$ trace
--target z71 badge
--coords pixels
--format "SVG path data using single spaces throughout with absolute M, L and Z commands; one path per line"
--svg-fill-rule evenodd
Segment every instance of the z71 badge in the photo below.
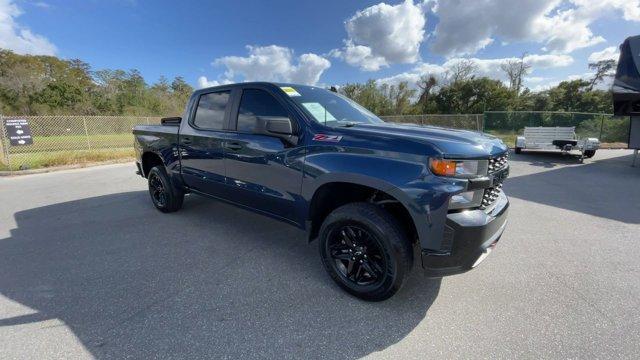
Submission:
M 313 138 L 313 140 L 318 141 L 337 142 L 341 141 L 342 137 L 343 136 L 332 135 L 320 134 L 316 134 Z

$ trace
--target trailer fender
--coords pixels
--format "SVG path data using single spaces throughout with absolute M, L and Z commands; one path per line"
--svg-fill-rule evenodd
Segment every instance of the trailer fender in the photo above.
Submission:
M 586 138 L 585 140 L 584 149 L 587 150 L 595 150 L 599 148 L 600 144 L 599 140 L 596 138 Z

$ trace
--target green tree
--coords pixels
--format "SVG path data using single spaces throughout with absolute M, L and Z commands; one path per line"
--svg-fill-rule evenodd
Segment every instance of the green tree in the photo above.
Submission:
M 513 97 L 513 93 L 500 81 L 482 77 L 456 82 L 447 87 L 443 87 L 435 97 L 435 102 L 440 113 L 481 113 L 485 111 L 507 109 Z

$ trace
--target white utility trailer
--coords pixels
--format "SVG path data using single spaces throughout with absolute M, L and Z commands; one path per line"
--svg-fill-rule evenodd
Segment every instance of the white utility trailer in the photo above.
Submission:
M 516 138 L 515 153 L 518 154 L 524 149 L 547 150 L 561 150 L 564 154 L 575 149 L 581 152 L 580 160 L 593 157 L 600 144 L 599 140 L 595 138 L 578 139 L 575 132 L 575 127 L 525 127 L 523 135 Z

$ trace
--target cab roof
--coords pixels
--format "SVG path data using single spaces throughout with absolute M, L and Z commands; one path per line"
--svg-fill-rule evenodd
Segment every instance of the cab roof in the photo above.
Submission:
M 321 87 L 293 83 L 273 82 L 240 82 L 236 83 L 220 85 L 198 89 L 193 93 L 198 93 L 209 92 L 212 90 L 222 90 L 229 89 L 242 86 L 258 86 L 281 87 L 285 87 L 302 88 L 300 87 L 309 88 L 319 88 Z

